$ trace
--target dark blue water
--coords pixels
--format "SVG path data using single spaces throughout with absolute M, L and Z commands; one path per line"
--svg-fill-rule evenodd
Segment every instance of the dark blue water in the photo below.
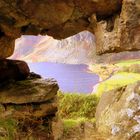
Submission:
M 86 93 L 91 93 L 93 89 L 93 86 L 99 82 L 99 78 L 96 74 L 88 73 L 88 67 L 89 66 L 81 64 L 79 65 L 63 64 L 57 63 L 39 62 L 41 63 L 29 63 L 29 66 L 31 70 L 32 71 L 39 74 L 44 78 L 52 78 L 56 79 L 59 85 L 61 91 L 65 92 L 69 92 Z

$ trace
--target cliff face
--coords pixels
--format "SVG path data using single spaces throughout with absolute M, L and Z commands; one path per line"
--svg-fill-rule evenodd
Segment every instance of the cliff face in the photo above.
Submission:
M 98 105 L 96 112 L 96 121 L 97 119 L 96 126 L 97 128 L 99 133 L 106 139 L 115 140 L 120 140 L 118 139 L 125 140 L 139 140 L 140 138 L 140 92 L 140 82 L 139 82 L 120 88 L 114 90 L 103 94 Z
M 55 38 L 60 39 L 68 37 L 77 33 L 81 31 L 86 30 L 90 31 L 95 34 L 96 38 L 97 53 L 100 54 L 107 52 L 117 52 L 127 50 L 139 50 L 139 20 L 140 7 L 139 0 L 123 0 L 123 4 L 121 0 L 108 0 L 107 2 L 104 0 L 87 0 L 86 2 L 83 0 L 78 0 L 74 1 L 68 0 L 45 0 L 41 1 L 33 0 L 1 0 L 0 5 L 0 47 L 0 58 L 5 58 L 9 56 L 13 53 L 14 47 L 14 40 L 24 34 L 29 35 L 47 34 Z
M 66 39 L 64 39 L 60 41 L 52 38 L 53 37 L 47 36 L 23 36 L 20 38 L 16 40 L 15 49 L 14 53 L 10 58 L 12 59 L 23 60 L 27 62 L 54 62 L 72 64 L 81 64 L 104 63 L 104 62 L 109 63 L 114 62 L 122 60 L 136 59 L 140 58 L 140 51 L 128 51 L 116 53 L 110 53 L 99 55 L 96 54 L 95 40 L 95 36 L 94 36 L 89 32 L 85 31 L 80 33 Z
M 93 60 L 93 54 L 95 50 L 95 42 L 94 37 L 91 33 L 87 32 L 83 32 L 76 35 L 60 41 L 48 36 L 37 36 L 39 37 L 31 36 L 23 36 L 20 38 L 16 40 L 16 48 L 14 53 L 12 57 L 10 58 L 15 59 L 23 60 L 27 62 L 39 62 L 43 61 L 48 62 L 54 62 L 63 63 L 78 64 L 85 63 L 87 64 L 92 62 Z
M 126 50 L 130 51 L 135 50 L 139 50 L 140 48 L 140 35 L 139 37 L 140 29 L 140 25 L 139 21 L 140 15 L 140 1 L 138 0 L 123 0 L 123 3 L 122 8 L 120 14 L 115 14 L 105 20 L 102 20 L 98 22 L 96 22 L 96 26 L 94 32 L 95 30 L 95 34 L 97 41 L 96 43 L 97 47 L 97 53 L 102 54 L 100 53 L 111 52 L 118 52 Z

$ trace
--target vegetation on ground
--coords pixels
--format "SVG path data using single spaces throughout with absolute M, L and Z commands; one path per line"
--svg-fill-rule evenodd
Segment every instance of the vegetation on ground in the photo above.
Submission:
M 13 140 L 16 133 L 16 129 L 17 125 L 16 121 L 12 119 L 0 119 L 0 140 Z
M 76 127 L 76 126 L 81 124 L 85 122 L 88 122 L 95 123 L 95 114 L 97 105 L 99 101 L 99 98 L 95 95 L 87 94 L 69 93 L 63 93 L 59 91 L 58 96 L 59 102 L 59 106 L 58 113 L 59 117 L 63 120 L 64 128 L 64 130 L 68 130 L 70 128 Z
M 104 81 L 99 84 L 95 93 L 96 95 L 100 97 L 103 93 L 108 91 L 110 90 L 117 89 L 115 88 L 121 87 L 126 85 L 131 84 L 135 82 L 140 80 L 140 74 L 136 73 L 120 72 L 122 73 L 118 73 L 114 75 L 110 78 L 109 79 Z
M 101 77 L 103 81 L 99 83 L 97 87 L 96 92 L 91 94 L 87 94 L 65 93 L 60 92 L 58 93 L 59 103 L 59 109 L 58 114 L 60 118 L 61 118 L 63 122 L 64 132 L 64 139 L 71 138 L 72 136 L 80 139 L 84 136 L 80 132 L 85 125 L 86 123 L 90 123 L 92 127 L 93 126 L 95 126 L 95 114 L 97 105 L 102 94 L 110 90 L 130 84 L 140 80 L 140 61 L 136 60 L 132 60 L 128 61 L 123 61 L 116 64 L 99 64 L 91 66 L 89 66 L 89 69 L 93 72 L 97 74 Z M 97 136 L 97 139 L 100 138 L 100 134 L 96 134 L 96 129 L 93 127 L 89 128 L 94 131 L 90 134 L 94 134 L 93 135 L 94 140 Z M 94 69 L 93 71 L 91 70 Z
M 112 74 L 114 75 L 110 75 L 110 78 L 99 83 L 97 87 L 95 92 L 93 93 L 100 97 L 103 93 L 108 91 L 111 90 L 115 89 L 119 87 L 125 86 L 126 85 L 131 84 L 140 80 L 140 60 L 129 60 L 127 61 L 122 61 L 115 64 L 113 65 L 117 66 L 117 71 Z M 107 67 L 109 68 L 108 65 Z
M 121 61 L 115 64 L 115 65 L 120 67 L 125 66 L 130 66 L 134 64 L 140 64 L 140 60 L 138 59 L 133 59 L 135 60 L 131 60 Z
M 58 94 L 59 102 L 59 109 L 58 113 L 61 118 L 69 119 L 73 118 L 71 119 L 80 118 L 86 118 L 90 119 L 95 117 L 96 106 L 97 106 L 99 99 L 96 95 L 86 94 L 86 95 L 84 94 L 66 93 L 59 92 Z
M 79 118 L 75 119 L 63 119 L 64 129 L 66 130 L 70 128 L 75 127 L 80 124 L 85 122 L 87 120 L 84 118 Z
M 116 66 L 112 64 L 96 64 L 92 65 L 88 65 L 90 66 L 88 67 L 91 72 L 92 70 L 92 73 L 95 73 L 100 76 L 100 79 L 105 80 L 110 77 L 110 75 L 114 72 L 117 67 L 118 66 Z

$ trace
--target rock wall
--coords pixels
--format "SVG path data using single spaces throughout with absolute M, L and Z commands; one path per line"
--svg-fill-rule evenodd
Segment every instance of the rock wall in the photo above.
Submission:
M 104 93 L 100 100 L 99 104 L 96 111 L 96 117 L 97 123 L 96 121 L 96 126 L 100 135 L 105 137 L 106 139 L 113 140 L 139 140 L 140 138 L 140 82 L 139 82 L 132 84 L 106 93 Z
M 94 29 L 96 38 L 97 53 L 100 54 L 104 53 L 113 52 L 130 51 L 139 50 L 140 48 L 140 35 L 139 37 L 140 29 L 140 24 L 139 20 L 140 16 L 140 1 L 138 0 L 123 0 L 123 3 L 122 8 L 120 13 L 115 13 L 111 16 L 107 18 L 104 20 L 99 20 L 99 22 L 97 18 L 96 22 L 94 22 L 96 25 Z
M 82 31 L 87 30 L 95 34 L 96 40 L 97 54 L 101 54 L 110 52 L 114 52 L 138 50 L 140 49 L 139 44 L 140 40 L 139 33 L 140 25 L 139 21 L 140 15 L 140 4 L 139 0 L 108 0 L 107 2 L 104 0 L 87 0 L 86 2 L 83 0 L 78 0 L 74 1 L 68 0 L 48 0 L 44 1 L 30 0 L 1 0 L 0 5 L 0 51 L 0 58 L 5 58 L 9 56 L 13 53 L 14 49 L 14 45 L 15 39 L 19 37 L 24 34 L 29 35 L 47 34 L 55 38 L 59 39 L 66 38 Z
M 2 59 L 4 60 L 0 60 L 0 71 L 1 75 L 0 76 L 0 82 L 2 82 L 10 80 L 25 80 L 30 74 L 30 70 L 27 64 L 23 61 L 14 60 Z
M 0 71 L 2 74 L 2 76 L 0 76 L 0 139 L 13 139 L 11 140 L 18 139 L 22 140 L 27 139 L 36 139 L 53 140 L 54 138 L 53 127 L 53 123 L 57 124 L 57 119 L 56 115 L 57 109 L 57 92 L 59 88 L 55 80 L 51 79 L 45 80 L 40 78 L 40 76 L 36 74 L 32 73 L 29 72 L 29 69 L 26 63 L 21 61 L 9 60 L 1 60 L 0 63 L 4 65 L 0 65 Z

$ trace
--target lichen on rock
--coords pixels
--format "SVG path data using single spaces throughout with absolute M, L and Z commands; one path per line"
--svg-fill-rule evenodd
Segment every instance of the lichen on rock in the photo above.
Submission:
M 102 96 L 96 111 L 97 126 L 98 132 L 99 132 L 105 135 L 111 139 L 113 140 L 117 140 L 119 139 L 124 140 L 139 139 L 140 137 L 140 115 L 139 117 L 140 109 L 140 82 L 139 82 L 132 84 L 125 87 L 114 90 L 106 93 Z

